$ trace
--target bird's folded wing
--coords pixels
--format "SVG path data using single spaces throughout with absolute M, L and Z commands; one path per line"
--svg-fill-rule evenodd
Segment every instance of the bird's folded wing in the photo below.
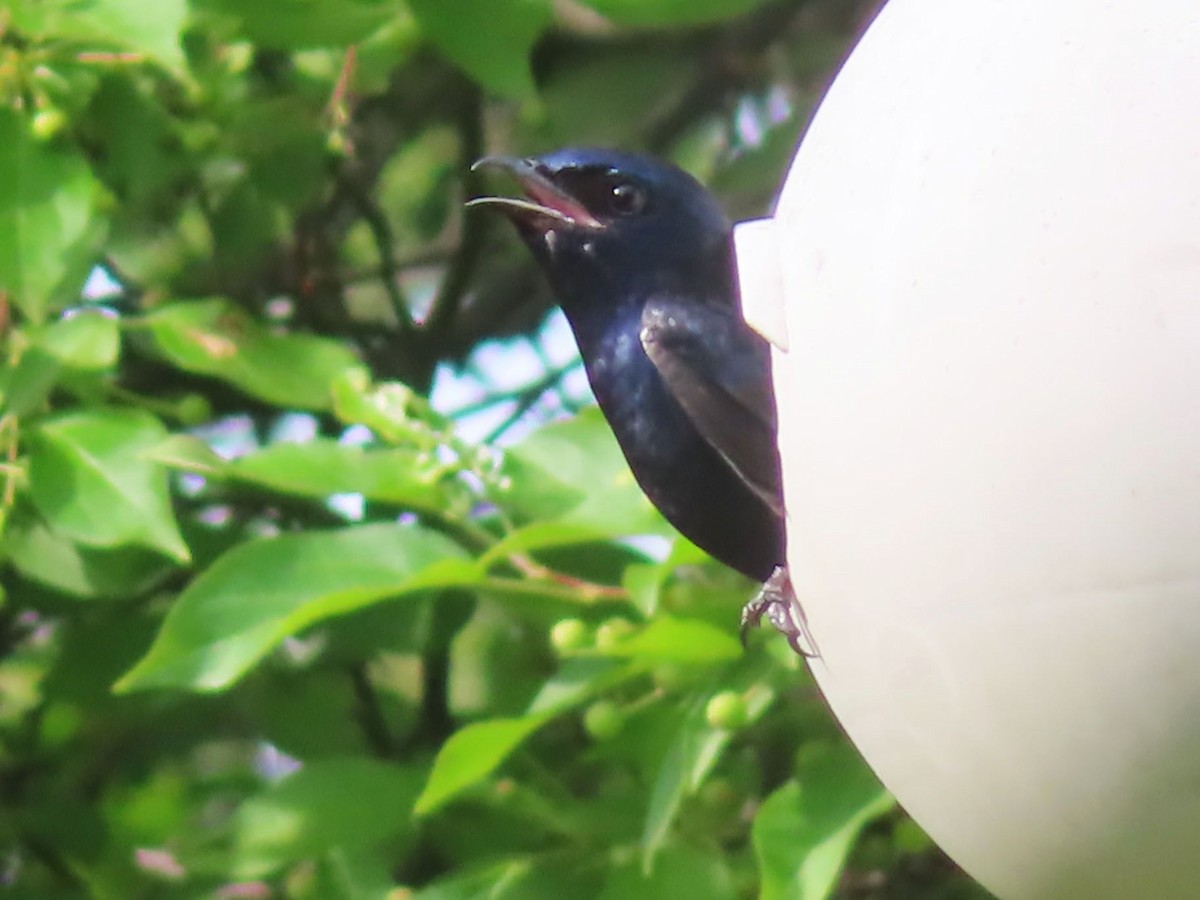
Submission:
M 673 297 L 655 297 L 645 305 L 640 336 L 643 348 L 670 390 L 706 441 L 714 447 L 745 483 L 773 509 L 782 515 L 780 475 L 776 443 L 775 409 L 769 373 L 769 346 L 737 317 L 736 311 Z

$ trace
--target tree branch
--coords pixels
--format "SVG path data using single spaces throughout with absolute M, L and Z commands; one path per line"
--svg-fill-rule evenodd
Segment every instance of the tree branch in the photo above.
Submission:
M 400 747 L 389 728 L 375 687 L 371 682 L 365 662 L 350 666 L 349 673 L 356 704 L 355 712 L 357 721 L 369 746 L 374 754 L 382 758 L 393 758 L 399 753 Z
M 466 214 L 463 218 L 462 236 L 458 251 L 447 270 L 440 289 L 423 327 L 429 341 L 436 344 L 442 342 L 455 323 L 459 307 L 481 255 L 485 225 L 483 217 Z M 481 191 L 481 176 L 471 170 L 472 164 L 484 154 L 481 91 L 472 83 L 464 87 L 462 103 L 458 117 L 459 149 L 458 169 L 463 173 L 463 190 L 466 195 L 475 195 Z
M 389 222 L 383 211 L 362 188 L 344 173 L 339 173 L 337 179 L 338 186 L 355 205 L 371 232 L 380 262 L 378 273 L 397 321 L 399 332 L 410 336 L 415 328 L 410 307 L 399 283 L 400 267 L 396 261 L 394 236 Z

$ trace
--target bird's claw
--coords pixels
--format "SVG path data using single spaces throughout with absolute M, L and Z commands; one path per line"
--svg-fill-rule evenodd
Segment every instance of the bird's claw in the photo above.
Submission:
M 746 603 L 742 610 L 740 632 L 742 643 L 746 646 L 748 629 L 757 627 L 764 615 L 773 627 L 785 636 L 793 650 L 805 658 L 817 658 L 820 654 L 812 635 L 808 628 L 806 618 L 792 587 L 786 568 L 778 566 L 756 595 Z

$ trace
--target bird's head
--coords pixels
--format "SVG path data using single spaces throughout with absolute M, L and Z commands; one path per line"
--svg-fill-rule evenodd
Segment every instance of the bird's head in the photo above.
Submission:
M 507 215 L 548 275 L 564 306 L 647 297 L 656 292 L 728 296 L 732 294 L 732 259 L 729 223 L 712 195 L 691 176 L 674 166 L 648 157 L 606 149 L 565 148 L 535 158 L 485 157 L 474 168 L 502 169 L 516 178 L 525 197 L 487 196 L 470 201 L 469 206 L 494 208 Z

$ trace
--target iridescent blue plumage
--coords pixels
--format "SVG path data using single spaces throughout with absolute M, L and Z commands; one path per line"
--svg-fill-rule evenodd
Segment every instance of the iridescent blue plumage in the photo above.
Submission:
M 767 581 L 784 561 L 784 526 L 768 345 L 743 323 L 738 302 L 728 220 L 711 194 L 683 170 L 647 157 L 604 149 L 566 148 L 532 159 L 488 158 L 478 164 L 506 169 L 520 181 L 526 198 L 486 197 L 471 203 L 496 207 L 507 214 L 548 277 L 576 337 L 593 391 L 642 489 L 668 520 L 709 554 L 758 581 Z

